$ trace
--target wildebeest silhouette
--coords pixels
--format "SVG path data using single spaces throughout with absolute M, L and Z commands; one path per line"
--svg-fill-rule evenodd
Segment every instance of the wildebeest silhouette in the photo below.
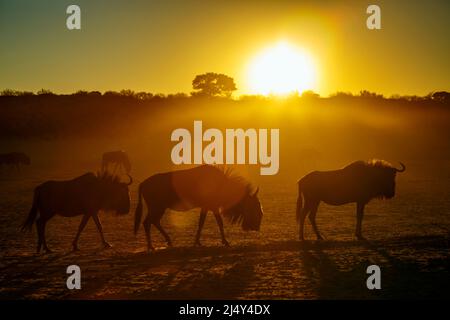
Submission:
M 110 247 L 104 237 L 101 224 L 98 217 L 98 213 L 102 210 L 109 211 L 114 211 L 119 214 L 127 214 L 130 209 L 130 199 L 128 187 L 132 182 L 131 176 L 127 176 L 131 180 L 127 183 L 120 182 L 118 177 L 104 172 L 97 175 L 92 173 L 88 173 L 72 180 L 60 181 L 48 181 L 43 183 L 35 188 L 32 207 L 27 218 L 22 227 L 22 231 L 30 230 L 35 220 L 38 234 L 38 239 L 37 252 L 39 253 L 42 247 L 47 253 L 51 252 L 46 244 L 45 231 L 45 227 L 48 220 L 55 215 L 60 215 L 66 217 L 71 217 L 79 215 L 83 215 L 79 228 L 73 243 L 73 247 L 74 251 L 78 250 L 77 244 L 80 235 L 90 217 L 92 217 L 101 236 L 104 247 Z
M 19 171 L 20 165 L 29 165 L 31 164 L 31 160 L 29 156 L 28 157 L 25 153 L 19 152 L 12 152 L 10 153 L 0 154 L 0 166 L 3 165 L 15 166 Z
M 200 236 L 205 220 L 208 211 L 212 211 L 219 227 L 223 245 L 229 245 L 224 234 L 222 215 L 233 223 L 241 223 L 242 230 L 259 230 L 263 214 L 260 202 L 257 195 L 258 190 L 254 191 L 251 185 L 242 177 L 233 173 L 229 170 L 224 170 L 215 166 L 204 165 L 193 168 L 157 174 L 150 177 L 139 185 L 138 202 L 135 214 L 135 234 L 138 230 L 142 216 L 142 198 L 144 199 L 148 208 L 148 213 L 143 223 L 146 234 L 147 242 L 149 251 L 153 250 L 150 231 L 152 223 L 159 230 L 166 240 L 168 245 L 172 245 L 171 239 L 159 223 L 167 208 L 179 211 L 185 211 L 195 208 L 201 208 L 199 223 L 194 245 L 200 245 Z
M 357 204 L 357 217 L 356 230 L 355 234 L 358 239 L 364 239 L 362 235 L 362 223 L 365 205 L 373 198 L 392 198 L 395 194 L 395 181 L 396 173 L 405 171 L 405 165 L 401 163 L 401 169 L 397 169 L 387 162 L 382 160 L 372 160 L 367 162 L 361 161 L 356 161 L 339 170 L 329 171 L 315 171 L 308 174 L 298 181 L 297 216 L 297 220 L 299 224 L 299 239 L 304 241 L 304 220 L 309 213 L 309 219 L 318 240 L 322 239 L 315 220 L 318 207 L 321 201 L 331 205 L 341 205 L 354 202 Z
M 123 151 L 113 151 L 109 152 L 105 152 L 102 157 L 102 171 L 107 171 L 107 170 L 110 165 L 114 167 L 113 168 L 112 173 L 116 173 L 118 169 L 123 168 L 125 171 L 125 173 L 129 174 L 131 170 L 131 164 L 127 154 Z

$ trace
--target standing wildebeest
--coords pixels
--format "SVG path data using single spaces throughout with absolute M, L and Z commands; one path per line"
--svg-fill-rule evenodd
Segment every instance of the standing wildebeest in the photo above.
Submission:
M 145 229 L 149 252 L 154 249 L 151 240 L 150 229 L 152 224 L 159 230 L 166 240 L 168 245 L 172 245 L 170 238 L 161 226 L 160 221 L 167 208 L 179 211 L 185 211 L 195 208 L 201 208 L 199 223 L 195 241 L 195 245 L 200 245 L 200 236 L 205 220 L 208 211 L 212 211 L 219 227 L 223 245 L 229 245 L 224 234 L 222 215 L 234 223 L 241 223 L 243 230 L 259 230 L 263 213 L 257 194 L 258 190 L 253 192 L 249 183 L 239 176 L 233 176 L 230 171 L 225 171 L 210 165 L 203 165 L 194 168 L 157 174 L 150 177 L 139 185 L 138 202 L 135 215 L 135 234 L 138 230 L 142 216 L 142 197 L 148 206 L 148 213 L 143 223 Z
M 114 166 L 113 173 L 115 173 L 119 168 L 123 168 L 125 171 L 125 173 L 129 174 L 131 170 L 131 164 L 126 152 L 122 151 L 112 151 L 110 152 L 105 152 L 102 157 L 102 171 L 106 171 L 109 165 L 113 165 Z
M 83 215 L 79 228 L 73 243 L 73 247 L 74 251 L 78 250 L 77 244 L 80 235 L 90 217 L 93 218 L 105 247 L 110 247 L 104 237 L 98 215 L 100 210 L 115 211 L 119 214 L 127 214 L 130 209 L 130 200 L 128 187 L 132 182 L 131 175 L 129 183 L 123 183 L 119 181 L 119 178 L 105 173 L 96 176 L 92 173 L 88 173 L 72 180 L 62 181 L 48 181 L 36 187 L 34 191 L 34 197 L 32 207 L 28 216 L 22 227 L 22 230 L 30 230 L 35 220 L 38 233 L 38 239 L 37 252 L 39 253 L 42 247 L 46 252 L 50 252 L 47 246 L 45 236 L 45 226 L 48 220 L 55 215 L 60 215 L 66 217 L 71 217 L 79 215 Z
M 299 225 L 299 236 L 300 240 L 304 240 L 304 221 L 309 212 L 309 219 L 311 223 L 318 240 L 322 239 L 317 226 L 315 219 L 318 207 L 321 201 L 331 205 L 341 205 L 354 202 L 357 204 L 357 213 L 356 236 L 359 240 L 364 239 L 362 235 L 361 228 L 365 206 L 372 198 L 392 198 L 395 194 L 395 181 L 396 173 L 405 171 L 405 165 L 400 162 L 402 169 L 396 169 L 386 161 L 380 160 L 367 161 L 369 162 L 359 161 L 354 162 L 340 170 L 328 171 L 315 171 L 310 173 L 298 181 L 297 218 Z M 304 207 L 302 201 L 302 195 L 305 201 Z
M 29 157 L 25 154 L 20 152 L 11 152 L 13 153 L 0 154 L 0 166 L 4 164 L 11 166 L 15 166 L 19 171 L 20 165 L 30 165 L 31 161 Z

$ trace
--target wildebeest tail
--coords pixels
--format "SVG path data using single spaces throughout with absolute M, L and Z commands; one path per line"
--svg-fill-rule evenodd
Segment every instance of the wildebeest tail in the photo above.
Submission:
M 296 217 L 298 223 L 300 220 L 301 211 L 303 207 L 303 195 L 302 184 L 302 180 L 300 180 L 297 182 L 298 188 L 298 194 L 296 212 Z
M 27 218 L 23 224 L 21 228 L 22 233 L 23 232 L 27 231 L 31 231 L 33 224 L 36 219 L 38 212 L 39 191 L 39 188 L 36 188 L 34 192 L 33 203 Z
M 138 202 L 135 213 L 135 218 L 134 231 L 135 235 L 136 235 L 139 229 L 140 223 L 142 216 L 142 210 L 143 212 L 142 203 L 142 184 L 140 184 L 138 190 Z

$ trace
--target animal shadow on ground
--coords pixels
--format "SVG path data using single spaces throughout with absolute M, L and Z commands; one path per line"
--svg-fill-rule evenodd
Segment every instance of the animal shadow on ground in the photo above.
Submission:
M 61 299 L 237 299 L 241 298 L 282 299 L 393 299 L 442 298 L 449 297 L 449 236 L 407 236 L 371 241 L 272 241 L 262 244 L 249 244 L 230 247 L 177 247 L 158 250 L 150 255 L 143 252 L 131 252 L 112 249 L 95 252 L 14 257 L 14 262 L 1 267 L 0 285 L 2 289 L 0 299 L 38 299 L 42 298 Z M 71 264 L 78 264 L 82 271 L 82 290 L 67 290 L 65 268 Z M 369 290 L 366 285 L 368 265 L 377 264 L 381 269 L 381 290 Z
M 432 299 L 450 297 L 448 289 L 450 285 L 450 258 L 448 254 L 449 244 L 449 238 L 436 236 L 413 236 L 381 241 L 323 242 L 310 243 L 300 248 L 299 253 L 307 276 L 315 283 L 318 299 Z M 371 275 L 366 273 L 367 267 L 373 264 L 379 265 L 381 272 L 381 290 L 369 290 L 366 284 L 367 278 Z M 351 263 L 345 263 L 346 259 L 355 261 L 354 257 L 345 257 L 346 247 L 357 246 L 362 248 L 358 261 Z M 446 256 L 435 257 L 433 251 L 437 250 L 441 252 L 447 252 Z

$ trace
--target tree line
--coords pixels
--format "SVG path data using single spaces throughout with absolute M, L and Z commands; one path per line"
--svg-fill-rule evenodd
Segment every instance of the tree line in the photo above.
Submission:
M 156 99 L 187 98 L 191 97 L 224 98 L 229 99 L 237 88 L 234 79 L 224 74 L 209 72 L 208 73 L 197 75 L 192 82 L 193 91 L 189 94 L 185 93 L 163 94 L 162 93 L 138 92 L 129 89 L 125 89 L 118 91 L 106 91 L 102 93 L 98 91 L 89 91 L 81 90 L 67 95 L 72 96 L 93 97 L 114 97 L 129 98 L 137 100 L 146 101 Z M 438 91 L 432 92 L 424 96 L 410 95 L 394 95 L 387 97 L 377 93 L 365 90 L 361 90 L 357 95 L 349 92 L 337 92 L 327 97 L 322 97 L 317 93 L 311 90 L 300 93 L 294 92 L 286 98 L 320 99 L 329 98 L 342 100 L 355 98 L 370 99 L 385 99 L 417 102 L 424 101 L 432 101 L 450 103 L 450 93 L 445 91 Z M 9 89 L 5 89 L 0 92 L 0 96 L 7 97 L 19 97 L 40 96 L 44 97 L 55 96 L 68 96 L 65 94 L 58 94 L 46 89 L 41 89 L 35 93 L 30 91 L 22 91 Z M 238 100 L 269 99 L 273 98 L 272 96 L 252 95 L 241 95 Z

